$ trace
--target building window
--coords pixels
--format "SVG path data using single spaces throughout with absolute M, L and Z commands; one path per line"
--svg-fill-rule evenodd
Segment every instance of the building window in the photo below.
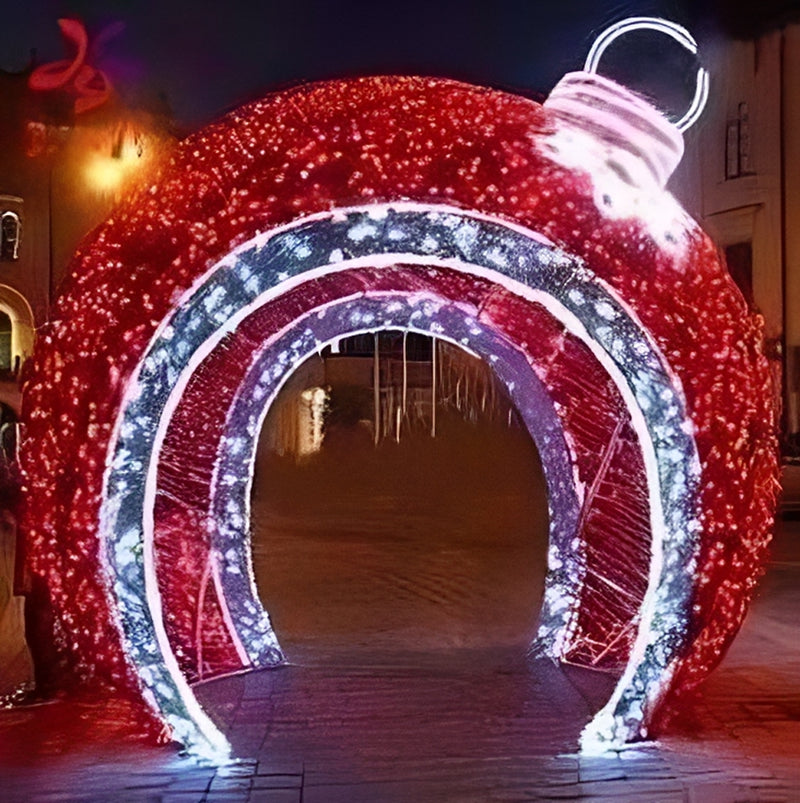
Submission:
M 725 176 L 726 180 L 754 174 L 752 163 L 752 158 L 749 111 L 748 104 L 743 102 L 738 105 L 738 118 L 728 120 L 726 126 L 725 159 Z
M 9 371 L 13 369 L 12 360 L 12 350 L 11 346 L 12 338 L 12 324 L 10 316 L 6 313 L 0 310 L 0 372 Z
M 17 213 L 10 211 L 5 211 L 0 218 L 0 258 L 4 261 L 16 261 L 19 257 L 19 247 L 21 231 L 21 222 Z

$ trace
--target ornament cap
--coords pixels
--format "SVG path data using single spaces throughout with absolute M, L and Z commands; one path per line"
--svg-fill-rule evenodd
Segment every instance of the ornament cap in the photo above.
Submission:
M 613 161 L 624 180 L 638 187 L 654 183 L 662 190 L 683 156 L 684 143 L 680 130 L 646 100 L 625 87 L 598 74 L 580 71 L 567 74 L 560 80 L 543 105 L 562 121 L 591 135 L 606 149 L 610 164 Z

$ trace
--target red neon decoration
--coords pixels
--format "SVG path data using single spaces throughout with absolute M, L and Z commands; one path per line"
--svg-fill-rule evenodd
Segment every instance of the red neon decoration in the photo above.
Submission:
M 41 65 L 32 72 L 29 78 L 29 88 L 38 91 L 66 90 L 75 96 L 74 110 L 77 115 L 98 107 L 107 101 L 111 94 L 111 84 L 104 72 L 87 64 L 86 59 L 88 48 L 88 35 L 82 22 L 69 19 L 59 19 L 58 23 L 65 38 L 75 46 L 76 52 L 73 60 L 65 59 Z

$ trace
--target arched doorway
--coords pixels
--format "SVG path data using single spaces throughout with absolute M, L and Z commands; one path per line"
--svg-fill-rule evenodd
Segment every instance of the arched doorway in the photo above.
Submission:
M 189 678 L 213 648 L 221 670 L 236 663 L 264 666 L 282 659 L 279 645 L 252 583 L 252 558 L 247 530 L 255 437 L 276 393 L 298 363 L 331 341 L 381 327 L 437 332 L 489 359 L 519 410 L 543 457 L 552 511 L 548 579 L 539 637 L 541 648 L 563 658 L 577 632 L 576 610 L 592 611 L 583 621 L 629 652 L 640 602 L 634 593 L 627 596 L 627 623 L 619 634 L 603 620 L 608 611 L 620 623 L 605 586 L 593 600 L 587 561 L 609 559 L 602 548 L 585 557 L 576 548 L 576 526 L 603 539 L 618 533 L 620 522 L 609 508 L 594 523 L 579 520 L 573 471 L 590 466 L 592 510 L 611 495 L 596 493 L 616 460 L 613 479 L 633 506 L 645 504 L 640 484 L 656 462 L 636 456 L 640 447 L 654 448 L 648 428 L 658 433 L 657 447 L 680 457 L 655 483 L 665 483 L 650 514 L 676 524 L 688 513 L 674 485 L 686 488 L 693 451 L 669 376 L 621 305 L 584 271 L 553 283 L 551 252 L 536 239 L 492 221 L 469 218 L 464 222 L 493 232 L 491 237 L 472 239 L 463 270 L 431 264 L 428 242 L 438 238 L 463 256 L 459 224 L 465 214 L 411 207 L 383 212 L 354 210 L 302 224 L 304 246 L 289 253 L 279 240 L 266 250 L 259 241 L 241 250 L 196 292 L 151 347 L 138 382 L 139 394 L 129 402 L 116 447 L 127 459 L 108 475 L 108 499 L 115 499 L 107 524 L 113 556 L 125 555 L 113 544 L 121 532 L 112 521 L 133 523 L 144 513 L 146 555 L 153 562 L 160 588 L 161 645 L 180 658 L 180 668 Z M 496 249 L 523 254 L 537 288 L 529 290 L 512 282 L 510 294 L 495 283 Z M 347 264 L 309 273 L 308 281 L 289 282 L 274 295 L 269 283 L 304 273 L 308 264 L 341 252 L 336 242 L 346 243 L 352 257 Z M 407 227 L 409 237 L 402 258 L 369 220 L 385 218 L 394 232 Z M 647 512 L 633 517 L 631 558 L 648 539 Z M 130 483 L 127 466 L 149 461 L 151 477 L 144 486 Z M 280 272 L 263 267 L 254 275 L 250 258 L 275 259 Z M 168 611 L 197 608 L 202 627 Z M 144 634 L 138 611 L 125 609 L 136 634 Z M 471 290 L 477 308 L 457 299 L 467 282 Z M 206 547 L 189 546 L 186 538 L 207 532 Z M 203 447 L 187 451 L 184 444 L 205 432 Z M 598 454 L 593 433 L 599 424 L 606 447 Z M 691 538 L 692 528 L 680 526 L 668 537 Z M 353 258 L 354 240 L 364 252 L 363 268 Z M 223 305 L 226 324 L 217 329 L 216 305 Z M 277 235 L 296 245 L 298 233 L 290 229 Z M 612 354 L 589 344 L 609 338 Z M 177 348 L 186 368 L 178 369 L 173 359 Z M 208 405 L 208 387 L 215 387 L 216 404 Z M 120 563 L 120 578 L 137 578 Z M 661 625 L 680 627 L 680 618 L 668 618 Z M 572 464 L 567 449 L 581 452 Z M 607 327 L 609 315 L 616 319 L 617 329 Z M 164 411 L 161 425 L 150 420 Z M 569 427 L 569 448 L 561 430 Z M 419 248 L 419 263 L 408 265 Z M 155 444 L 158 458 L 146 457 Z M 679 594 L 669 605 L 684 605 Z M 367 226 L 375 237 L 361 234 Z M 662 523 L 652 531 L 663 535 Z
M 526 654 L 535 636 L 547 562 L 548 521 L 546 488 L 538 453 L 516 409 L 486 363 L 449 342 L 414 332 L 389 330 L 339 339 L 297 367 L 271 405 L 259 438 L 252 491 L 250 526 L 256 586 L 289 660 L 305 662 L 403 660 L 411 654 L 466 649 Z
M 17 291 L 6 285 L 0 285 L 0 370 L 14 375 L 26 359 L 32 355 L 33 351 L 35 330 L 32 310 L 26 299 Z

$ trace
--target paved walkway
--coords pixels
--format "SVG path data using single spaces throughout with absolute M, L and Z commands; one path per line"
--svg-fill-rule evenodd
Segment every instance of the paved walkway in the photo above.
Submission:
M 358 801 L 483 801 L 592 800 L 724 803 L 736 801 L 800 801 L 800 639 L 796 638 L 800 602 L 800 522 L 785 522 L 757 600 L 737 641 L 677 730 L 659 743 L 596 759 L 574 754 L 576 737 L 608 685 L 602 676 L 541 661 L 527 662 L 512 652 L 460 651 L 447 654 L 360 655 L 357 667 L 333 652 L 313 664 L 220 679 L 203 684 L 198 691 L 209 711 L 227 730 L 238 758 L 225 767 L 200 766 L 168 749 L 143 748 L 125 741 L 119 731 L 119 714 L 110 703 L 66 702 L 0 711 L 0 738 L 5 759 L 0 765 L 0 798 L 4 801 L 261 801 L 273 803 L 352 803 Z

